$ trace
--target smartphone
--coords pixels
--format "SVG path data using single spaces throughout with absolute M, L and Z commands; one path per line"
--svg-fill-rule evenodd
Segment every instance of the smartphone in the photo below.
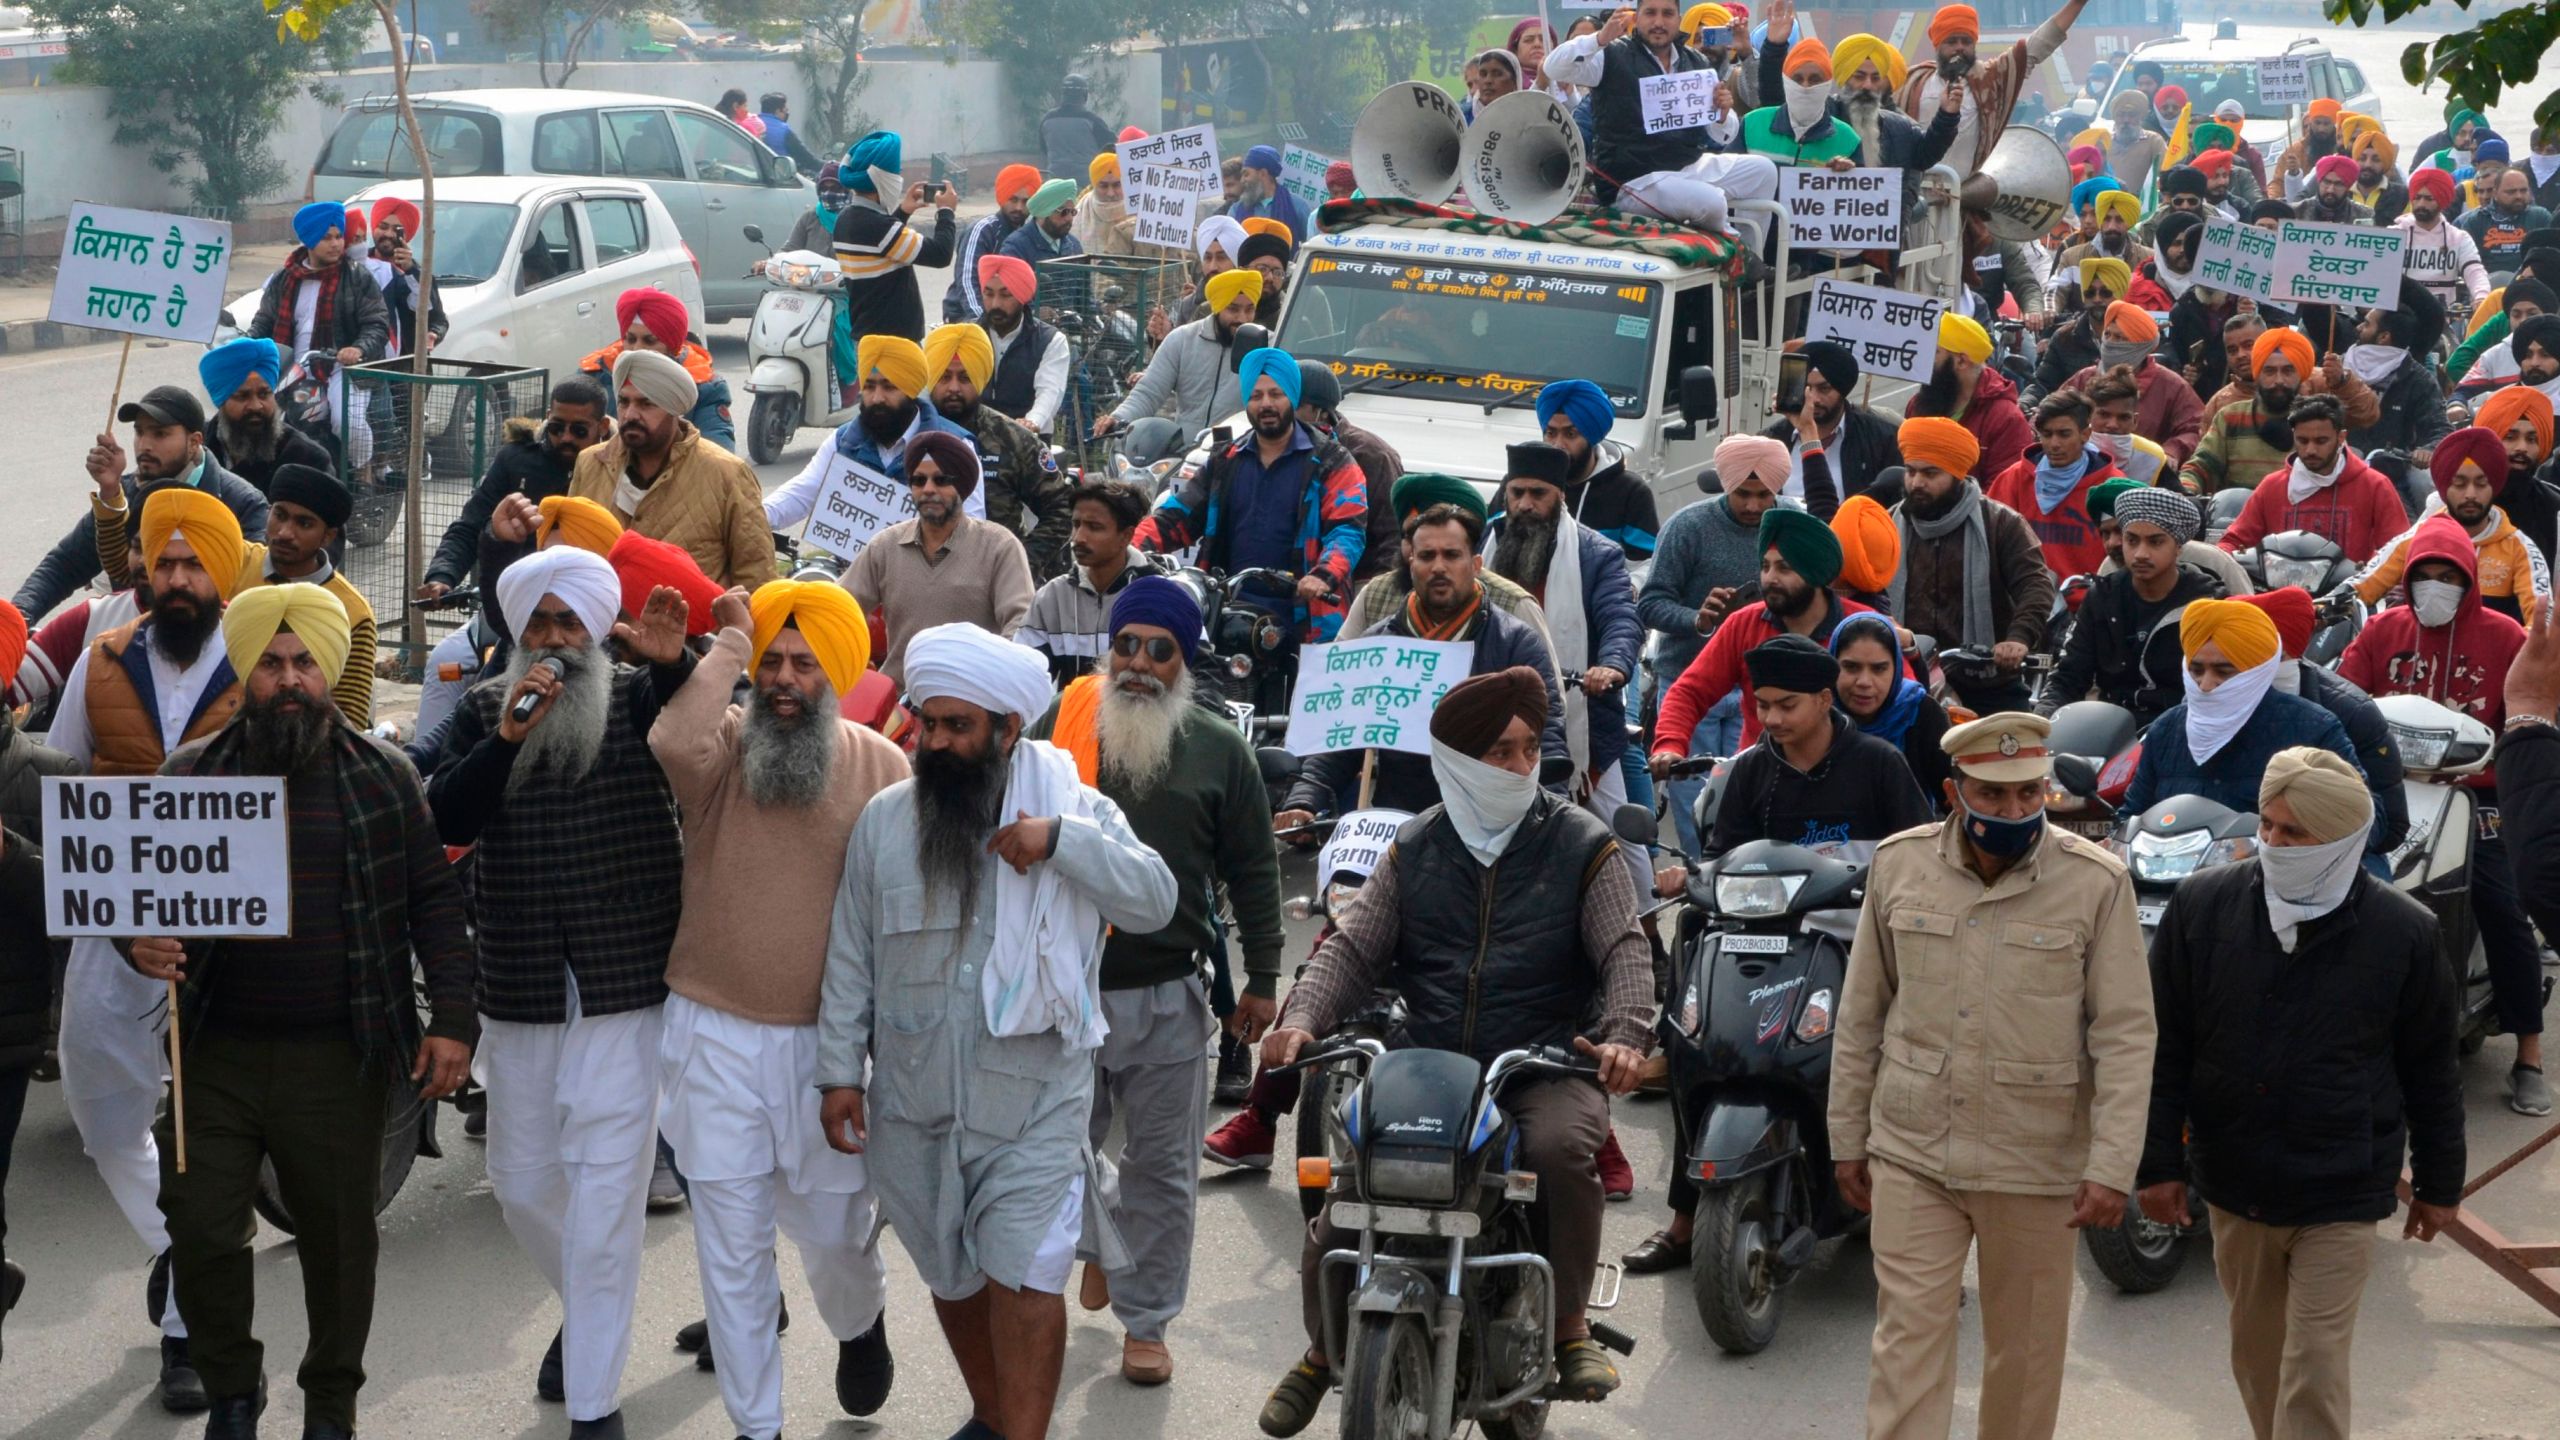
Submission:
M 936 152 L 930 158 L 929 182 L 936 190 L 946 181 L 948 170 L 948 158 L 944 153 Z
M 1779 360 L 1778 382 L 1773 413 L 1784 416 L 1794 416 L 1804 409 L 1810 363 L 1809 358 L 1799 352 L 1782 354 Z

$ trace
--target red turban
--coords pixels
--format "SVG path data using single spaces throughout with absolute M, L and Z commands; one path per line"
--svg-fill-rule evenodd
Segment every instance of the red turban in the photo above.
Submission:
M 1149 133 L 1134 124 L 1123 128 L 1117 135 L 1117 141 L 1124 143 L 1147 138 Z
M 978 262 L 977 278 L 982 288 L 991 283 L 1001 284 L 1016 301 L 1029 306 L 1037 291 L 1036 273 L 1031 265 L 1016 257 L 998 254 L 983 255 Z
M 1964 4 L 1951 4 L 1940 7 L 1934 14 L 1927 32 L 1933 45 L 1942 43 L 1951 36 L 1961 35 L 1979 39 L 1981 28 L 1977 11 L 1973 6 Z
M 2274 623 L 2278 632 L 2282 655 L 2289 658 L 2299 658 L 2307 647 L 2313 633 L 2315 622 L 2315 604 L 2308 591 L 2299 586 L 2285 586 L 2273 590 L 2235 598 L 2241 603 L 2263 611 Z
M 689 325 L 689 317 L 682 301 L 668 292 L 650 287 L 639 287 L 623 291 L 616 301 L 617 325 L 626 335 L 636 315 L 650 332 L 670 349 L 680 350 L 685 346 Z
M 2175 84 L 2164 84 L 2158 88 L 2153 97 L 2154 110 L 2165 116 L 2177 113 L 2187 106 L 2190 98 L 2184 88 Z
M 2430 166 L 2415 171 L 2408 180 L 2408 188 L 2412 196 L 2429 193 L 2435 196 L 2440 210 L 2451 205 L 2456 192 L 2456 184 L 2452 176 L 2441 168 Z
M 712 603 L 723 593 L 684 548 L 627 530 L 615 541 L 607 558 L 620 583 L 622 611 L 635 619 L 641 615 L 654 588 L 665 585 L 680 591 L 687 604 L 686 632 L 693 637 L 713 633 Z
M 2193 168 L 2209 176 L 2218 175 L 2229 176 L 2237 157 L 2231 150 L 2215 149 L 2203 151 L 2191 157 L 2186 163 Z
M 423 223 L 420 209 L 416 204 L 406 199 L 394 196 L 385 196 L 375 201 L 370 212 L 371 229 L 378 232 L 386 222 L 397 222 L 403 236 L 414 240 L 419 234 Z
M 2433 452 L 2430 471 L 2435 489 L 2441 495 L 2466 461 L 2474 463 L 2491 483 L 2493 495 L 2503 492 L 2509 477 L 2510 463 L 2502 432 L 2476 425 L 2455 431 L 2438 441 Z
M 15 680 L 27 649 L 29 637 L 28 625 L 22 612 L 12 603 L 0 599 L 0 688 Z
M 2345 155 L 2331 154 L 2322 158 L 2313 168 L 2315 180 L 2325 180 L 2334 177 L 2344 184 L 2353 185 L 2359 177 L 2358 163 Z

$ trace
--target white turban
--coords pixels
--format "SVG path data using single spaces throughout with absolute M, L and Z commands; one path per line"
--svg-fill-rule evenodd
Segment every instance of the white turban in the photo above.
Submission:
M 520 637 L 543 595 L 555 595 L 576 613 L 597 646 L 603 646 L 620 608 L 620 584 L 615 572 L 605 558 L 571 545 L 555 545 L 509 564 L 500 574 L 495 586 L 498 603 L 510 631 Z
M 1218 215 L 1200 222 L 1195 233 L 1195 252 L 1204 261 L 1208 250 L 1214 242 L 1221 247 L 1231 263 L 1240 264 L 1239 253 L 1248 235 L 1239 221 L 1225 215 Z
M 617 392 L 625 385 L 629 385 L 652 403 L 680 419 L 688 416 L 698 401 L 698 385 L 682 364 L 658 352 L 627 348 L 614 365 L 613 376 Z
M 918 705 L 937 698 L 951 698 L 973 704 L 995 715 L 1015 715 L 1027 727 L 1044 715 L 1056 695 L 1048 667 L 1040 653 L 967 622 L 952 622 L 924 629 L 910 640 L 902 661 L 907 698 Z

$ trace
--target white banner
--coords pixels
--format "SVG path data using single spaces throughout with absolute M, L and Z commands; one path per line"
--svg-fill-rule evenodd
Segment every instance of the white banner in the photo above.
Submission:
M 2255 64 L 2258 99 L 2263 105 L 2276 106 L 2307 105 L 2311 99 L 2308 59 L 2301 56 L 2262 58 Z
M 1710 69 L 1640 77 L 1639 98 L 1645 133 L 1655 134 L 1717 123 L 1721 117 L 1715 105 L 1715 93 L 1721 78 Z
M 1214 125 L 1204 124 L 1165 132 L 1135 140 L 1117 142 L 1115 149 L 1125 176 L 1134 166 L 1151 165 L 1218 173 L 1221 165 Z
M 1283 151 L 1282 185 L 1310 215 L 1325 202 L 1324 173 L 1333 158 L 1291 142 Z
M 1932 375 L 1938 346 L 1938 321 L 1948 306 L 1938 299 L 1905 291 L 1824 278 L 1817 280 L 1805 328 L 1805 338 L 1826 340 L 1849 348 L 1867 376 L 1925 383 Z
M 1429 755 L 1428 717 L 1443 696 L 1468 674 L 1473 645 L 1382 637 L 1306 647 L 1302 651 L 1297 693 L 1292 700 L 1286 748 L 1301 756 L 1355 748 L 1377 748 Z
M 845 457 L 830 444 L 828 462 L 803 533 L 806 539 L 840 558 L 850 560 L 881 531 L 914 515 L 904 483 Z
M 1789 244 L 1796 249 L 1846 250 L 1901 249 L 1902 170 L 1860 167 L 1839 173 L 1809 166 L 1781 166 L 1777 202 L 1788 212 Z
M 2270 299 L 2278 249 L 2276 233 L 2236 220 L 2213 218 L 2196 232 L 2198 238 L 2192 272 L 2194 282 L 2224 293 L 2259 300 Z
M 2285 220 L 2277 231 L 2271 299 L 2280 304 L 2318 304 L 2340 306 L 2356 312 L 2375 307 L 2392 308 L 2398 306 L 2407 231 L 2364 225 L 2344 226 Z
M 1136 219 L 1135 242 L 1190 252 L 1203 197 L 1221 193 L 1218 172 L 1145 164 L 1122 169 L 1128 213 Z
M 228 222 L 156 212 L 113 208 L 78 201 L 73 205 L 47 318 L 55 322 L 163 339 L 209 343 L 222 314 L 231 253 L 231 229 Z
M 273 778 L 47 777 L 43 781 L 46 934 L 56 937 L 278 937 L 290 934 L 292 878 L 287 849 L 287 812 L 283 780 Z
M 1401 826 L 1414 818 L 1410 812 L 1390 809 L 1368 809 L 1342 816 L 1322 851 L 1316 876 L 1319 886 L 1332 884 L 1341 875 L 1349 874 L 1365 881 L 1372 873 Z

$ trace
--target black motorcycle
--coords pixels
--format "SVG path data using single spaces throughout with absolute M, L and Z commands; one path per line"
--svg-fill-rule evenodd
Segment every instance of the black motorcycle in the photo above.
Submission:
M 2234 556 L 2261 591 L 2292 586 L 2302 588 L 2316 600 L 2315 631 L 2302 658 L 2310 663 L 2332 667 L 2361 629 L 2368 612 L 2351 585 L 2359 567 L 2334 540 L 2311 531 L 2292 530 L 2265 537 L 2257 547 L 2241 550 Z
M 1191 567 L 1177 572 L 1172 578 L 1191 594 L 1203 617 L 1201 654 L 1193 661 L 1192 671 L 1242 713 L 1249 713 L 1249 739 L 1259 742 L 1284 734 L 1300 654 L 1289 605 L 1244 592 L 1258 582 L 1267 589 L 1293 593 L 1299 578 L 1292 572 L 1255 567 L 1228 573 Z

